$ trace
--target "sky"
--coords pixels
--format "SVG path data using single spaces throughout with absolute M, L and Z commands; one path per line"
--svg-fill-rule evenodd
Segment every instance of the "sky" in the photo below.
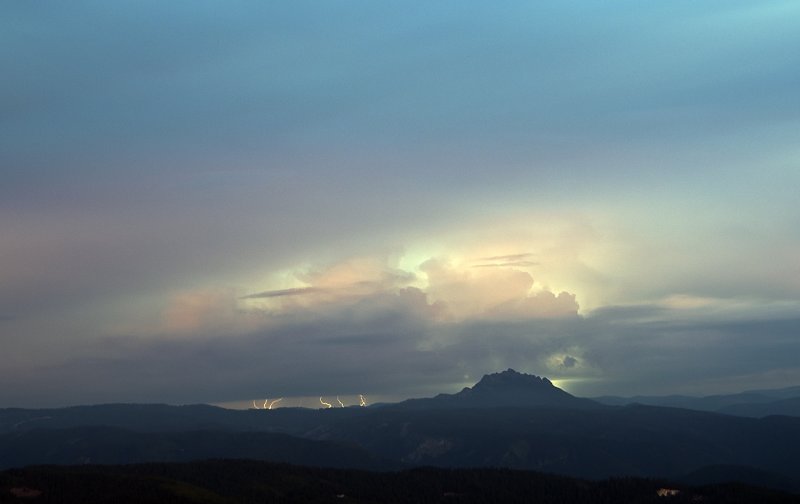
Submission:
M 293 0 L 268 2 L 46 1 L 10 0 L 0 10 L 0 407 L 46 407 L 105 402 L 234 403 L 266 398 L 366 397 L 386 400 L 456 391 L 506 367 L 547 377 L 575 395 L 708 394 L 800 385 L 800 30 L 800 4 L 793 1 L 454 1 Z

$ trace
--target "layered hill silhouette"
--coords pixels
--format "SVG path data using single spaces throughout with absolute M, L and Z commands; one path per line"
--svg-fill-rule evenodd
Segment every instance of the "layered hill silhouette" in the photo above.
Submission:
M 747 477 L 755 481 L 780 482 L 782 489 L 800 489 L 800 418 L 785 416 L 750 418 L 677 408 L 641 405 L 611 406 L 570 395 L 543 378 L 509 370 L 484 376 L 478 383 L 459 392 L 372 408 L 233 410 L 204 405 L 182 406 L 117 404 L 42 410 L 0 409 L 0 467 L 18 467 L 34 464 L 124 463 L 139 462 L 188 461 L 209 458 L 244 458 L 312 465 L 382 470 L 416 466 L 457 467 L 503 467 L 547 472 L 583 478 L 603 478 L 621 476 L 681 478 L 691 474 L 693 484 L 701 484 L 706 476 L 717 482 L 727 474 L 734 480 Z
M 779 415 L 800 416 L 800 387 L 796 386 L 777 389 L 753 390 L 732 394 L 722 394 L 698 397 L 680 395 L 623 397 L 619 396 L 604 396 L 593 399 L 603 404 L 619 406 L 633 404 L 642 404 L 656 406 L 674 407 L 704 411 L 710 411 L 741 416 L 762 417 L 773 415 Z
M 0 469 L 42 464 L 73 465 L 98 464 L 124 464 L 150 462 L 183 462 L 210 459 L 229 458 L 263 460 L 300 465 L 379 470 L 399 469 L 403 465 L 378 458 L 354 444 L 305 439 L 289 435 L 254 431 L 233 432 L 229 431 L 140 432 L 110 427 L 77 427 L 65 429 L 36 430 L 0 436 Z

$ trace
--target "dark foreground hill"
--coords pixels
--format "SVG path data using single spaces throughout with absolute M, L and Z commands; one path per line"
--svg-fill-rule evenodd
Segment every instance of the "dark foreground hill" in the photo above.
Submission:
M 41 503 L 183 503 L 237 503 L 260 502 L 287 503 L 472 503 L 582 503 L 675 503 L 733 504 L 744 503 L 778 504 L 799 502 L 797 496 L 739 484 L 724 484 L 708 486 L 692 486 L 645 479 L 627 478 L 593 482 L 532 472 L 497 469 L 468 469 L 452 470 L 427 468 L 387 473 L 301 467 L 234 460 L 215 460 L 184 464 L 152 464 L 124 466 L 38 467 L 10 470 L 0 473 L 0 503 L 30 502 Z
M 283 434 L 250 431 L 240 432 L 222 431 L 152 432 L 139 432 L 110 427 L 78 427 L 65 429 L 25 431 L 15 434 L 0 435 L 0 469 L 45 464 L 72 465 L 95 464 L 124 464 L 148 462 L 181 462 L 217 458 L 230 458 L 263 460 L 301 465 L 311 465 L 329 467 L 379 470 L 398 469 L 401 464 L 379 459 L 357 445 L 299 438 Z
M 377 456 L 413 465 L 428 465 L 446 467 L 507 467 L 544 471 L 586 478 L 604 478 L 618 475 L 671 477 L 684 474 L 710 465 L 735 465 L 752 467 L 800 480 L 800 418 L 776 417 L 756 419 L 679 409 L 642 406 L 628 406 L 587 411 L 551 408 L 509 408 L 446 410 L 378 410 L 368 415 L 333 423 L 324 430 L 327 438 L 356 443 Z

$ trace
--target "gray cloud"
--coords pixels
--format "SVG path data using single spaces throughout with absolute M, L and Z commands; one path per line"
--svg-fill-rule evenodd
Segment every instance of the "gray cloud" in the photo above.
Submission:
M 574 357 L 568 355 L 563 358 L 562 362 L 562 366 L 566 368 L 572 368 L 576 366 L 578 362 L 578 360 Z
M 727 322 L 708 320 L 679 320 L 674 313 L 657 321 L 632 319 L 623 311 L 606 310 L 601 316 L 554 319 L 466 321 L 442 324 L 422 291 L 412 288 L 366 295 L 360 299 L 285 312 L 265 328 L 241 335 L 199 331 L 187 337 L 171 338 L 134 337 L 102 341 L 100 346 L 76 349 L 59 364 L 12 374 L 1 373 L 0 402 L 11 405 L 73 404 L 80 402 L 133 401 L 205 402 L 244 399 L 270 393 L 291 396 L 362 393 L 415 396 L 454 390 L 486 373 L 509 367 L 555 378 L 571 378 L 571 389 L 578 394 L 625 393 L 706 392 L 733 387 L 771 387 L 785 385 L 786 376 L 800 376 L 795 357 L 800 349 L 795 337 L 800 326 L 797 318 Z M 559 370 L 550 369 L 549 360 L 559 355 Z M 54 390 L 52 383 L 69 384 Z
M 294 296 L 318 293 L 324 291 L 322 289 L 311 287 L 307 287 L 303 288 L 295 288 L 272 290 L 243 296 L 239 299 L 265 299 L 279 297 Z
M 529 260 L 530 258 L 536 255 L 532 253 L 518 253 L 520 254 L 515 254 L 495 256 L 483 257 L 479 259 L 479 261 L 503 263 L 510 263 L 525 262 Z
M 471 267 L 476 268 L 485 268 L 508 267 L 524 267 L 536 266 L 541 263 L 530 259 L 536 255 L 532 253 L 520 253 L 515 254 L 485 257 L 479 259 L 480 264 L 476 264 Z
M 471 266 L 474 268 L 486 268 L 509 267 L 524 267 L 535 266 L 540 264 L 539 262 L 529 261 L 509 261 L 505 262 L 490 264 L 479 264 Z

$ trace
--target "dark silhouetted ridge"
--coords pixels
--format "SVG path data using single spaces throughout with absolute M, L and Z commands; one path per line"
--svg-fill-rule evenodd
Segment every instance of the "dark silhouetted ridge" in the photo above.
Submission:
M 508 370 L 483 376 L 477 384 L 471 388 L 464 389 L 474 392 L 479 392 L 484 391 L 493 393 L 510 390 L 529 391 L 536 391 L 540 393 L 554 393 L 570 395 L 552 384 L 550 380 L 545 377 L 541 377 L 518 372 L 510 368 Z
M 414 399 L 400 403 L 397 407 L 419 409 L 518 407 L 546 406 L 551 407 L 584 408 L 601 407 L 599 403 L 586 399 L 576 397 L 557 387 L 547 378 L 518 372 L 512 369 L 501 372 L 485 375 L 472 387 L 466 387 L 456 394 L 441 394 L 433 398 L 425 399 Z

